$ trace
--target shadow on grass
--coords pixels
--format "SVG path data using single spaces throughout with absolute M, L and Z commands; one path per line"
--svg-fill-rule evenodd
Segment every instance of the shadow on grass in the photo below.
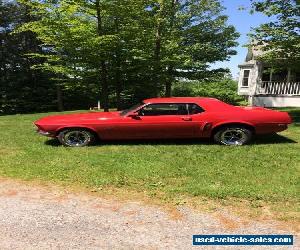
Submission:
M 45 140 L 45 145 L 50 146 L 56 147 L 61 146 L 62 146 L 58 140 L 53 138 L 54 139 L 50 139 L 46 141 Z
M 262 135 L 255 137 L 252 143 L 253 144 L 280 144 L 293 143 L 297 143 L 297 142 L 291 139 L 275 133 L 274 134 Z
M 92 147 L 96 146 L 111 145 L 211 145 L 214 143 L 209 139 L 147 139 L 149 140 L 144 139 L 140 139 L 138 140 L 126 140 L 98 141 L 91 146 Z M 45 142 L 45 145 L 57 147 L 61 145 L 57 139 L 50 139 Z
M 92 147 L 107 145 L 163 145 L 214 145 L 214 142 L 210 139 L 205 138 L 201 139 L 159 139 L 153 140 L 155 139 L 143 140 L 116 140 L 110 141 L 96 142 Z M 267 144 L 280 144 L 293 143 L 297 143 L 297 142 L 281 135 L 275 134 L 271 134 L 269 135 L 264 135 L 255 137 L 250 145 Z M 54 139 L 50 139 L 45 142 L 46 145 L 56 147 L 61 146 L 58 140 Z

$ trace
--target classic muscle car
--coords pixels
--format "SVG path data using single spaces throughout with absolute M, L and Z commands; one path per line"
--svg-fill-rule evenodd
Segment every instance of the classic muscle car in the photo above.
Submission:
M 233 106 L 213 98 L 189 97 L 175 97 L 173 98 L 158 98 L 148 99 L 126 110 L 119 112 L 95 112 L 49 116 L 43 118 L 35 122 L 40 134 L 56 138 L 65 146 L 78 147 L 87 146 L 98 140 L 143 139 L 184 138 L 213 138 L 216 143 L 227 145 L 243 145 L 251 141 L 253 135 L 261 135 L 285 130 L 292 121 L 288 113 L 276 111 L 260 107 L 245 107 Z

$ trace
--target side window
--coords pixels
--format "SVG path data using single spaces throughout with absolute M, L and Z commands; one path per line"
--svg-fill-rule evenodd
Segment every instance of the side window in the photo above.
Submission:
M 160 104 L 150 104 L 142 108 L 138 113 L 141 116 L 151 116 L 170 115 L 187 115 L 188 113 L 187 104 L 182 104 L 170 103 L 172 104 L 167 103 L 164 103 Z
M 243 73 L 242 87 L 247 87 L 249 86 L 249 82 L 250 70 L 244 70 Z
M 204 110 L 196 104 L 189 104 L 189 114 L 191 115 L 198 114 L 204 112 Z

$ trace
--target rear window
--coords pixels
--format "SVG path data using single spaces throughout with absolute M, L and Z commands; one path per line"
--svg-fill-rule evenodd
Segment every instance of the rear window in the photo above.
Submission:
M 189 111 L 189 115 L 191 115 L 198 114 L 204 112 L 204 109 L 202 108 L 196 104 L 189 104 L 188 111 Z

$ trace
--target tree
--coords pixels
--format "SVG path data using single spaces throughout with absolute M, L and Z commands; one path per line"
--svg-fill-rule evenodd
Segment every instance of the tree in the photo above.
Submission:
M 30 15 L 26 6 L 17 4 L 13 1 L 0 1 L 0 114 L 7 113 L 31 112 L 55 109 L 55 102 L 52 101 L 55 99 L 55 91 L 52 91 L 53 87 L 52 83 L 48 80 L 51 76 L 40 71 L 32 70 L 31 66 L 39 62 L 37 60 L 23 56 L 28 53 L 42 53 L 38 40 L 33 32 L 25 32 L 21 34 L 12 34 L 16 27 L 32 20 Z
M 225 71 L 222 69 L 210 71 L 209 64 L 218 61 L 226 60 L 236 52 L 232 49 L 236 44 L 235 40 L 238 35 L 233 27 L 226 24 L 228 18 L 222 14 L 223 8 L 218 0 L 73 0 L 30 0 L 19 0 L 22 4 L 26 5 L 32 17 L 41 17 L 20 26 L 18 32 L 34 32 L 42 43 L 43 53 L 32 53 L 30 57 L 44 59 L 42 63 L 37 64 L 35 68 L 51 72 L 56 75 L 57 86 L 73 89 L 77 85 L 92 85 L 94 90 L 97 84 L 102 105 L 106 112 L 110 106 L 116 106 L 120 109 L 123 105 L 121 100 L 132 102 L 138 101 L 146 97 L 162 95 L 170 96 L 173 82 L 180 78 L 194 79 L 209 78 L 218 74 L 222 75 Z
M 114 80 L 115 80 L 117 96 L 120 100 L 121 77 L 121 60 L 128 61 L 126 57 L 130 52 L 128 48 L 128 44 L 132 44 L 131 40 L 137 42 L 128 36 L 138 36 L 135 25 L 137 22 L 133 19 L 132 12 L 138 16 L 140 15 L 136 12 L 144 9 L 138 5 L 144 3 L 141 1 L 111 1 L 99 0 L 91 1 L 87 0 L 75 1 L 70 0 L 50 1 L 29 1 L 19 0 L 28 6 L 33 16 L 37 15 L 42 16 L 40 20 L 27 23 L 23 25 L 19 28 L 18 32 L 30 31 L 34 32 L 47 50 L 48 55 L 33 54 L 30 56 L 37 57 L 41 56 L 47 60 L 36 67 L 53 72 L 71 82 L 80 79 L 86 80 L 91 78 L 98 79 L 101 94 L 101 102 L 105 111 L 108 111 L 110 90 Z
M 252 11 L 260 12 L 272 18 L 270 22 L 262 24 L 259 27 L 255 28 L 250 36 L 252 38 L 253 44 L 251 45 L 259 46 L 265 53 L 260 57 L 265 61 L 270 62 L 275 66 L 285 65 L 290 68 L 299 69 L 300 63 L 300 30 L 299 26 L 300 10 L 300 2 L 295 0 L 266 0 L 262 1 L 256 0 L 252 0 Z
M 227 25 L 227 17 L 222 14 L 223 8 L 218 0 L 157 0 L 155 1 L 150 1 L 149 9 L 153 15 L 154 23 L 154 28 L 152 33 L 154 33 L 153 73 L 154 77 L 153 81 L 157 84 L 156 88 L 165 88 L 165 96 L 171 96 L 171 84 L 179 77 L 183 77 L 189 79 L 207 79 L 219 73 L 225 73 L 224 69 L 209 71 L 209 64 L 218 61 L 228 60 L 230 56 L 236 53 L 232 48 L 238 44 L 234 41 L 238 36 L 238 34 L 233 26 Z

